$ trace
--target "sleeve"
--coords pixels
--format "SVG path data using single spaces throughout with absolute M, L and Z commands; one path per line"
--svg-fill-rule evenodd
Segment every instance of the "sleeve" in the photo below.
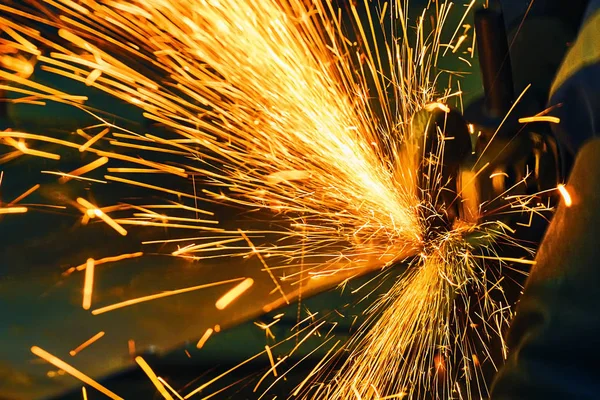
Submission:
M 492 400 L 588 400 L 600 398 L 600 297 L 597 292 L 600 287 L 600 193 L 600 138 L 585 144 L 577 158 L 567 188 L 572 200 L 571 207 L 560 204 L 543 240 L 520 301 L 507 338 L 509 358 L 497 375 L 492 388 Z
M 570 399 L 584 400 L 600 398 L 600 245 L 600 139 L 594 139 L 599 133 L 600 93 L 600 1 L 594 0 L 590 4 L 579 35 L 566 56 L 552 85 L 550 104 L 558 106 L 552 113 L 562 120 L 552 128 L 563 149 L 563 158 L 573 157 L 575 161 L 566 187 L 572 199 L 572 206 L 560 205 L 547 231 L 524 289 L 507 337 L 509 356 L 492 385 L 491 400 L 533 400 L 544 399 L 563 400 Z

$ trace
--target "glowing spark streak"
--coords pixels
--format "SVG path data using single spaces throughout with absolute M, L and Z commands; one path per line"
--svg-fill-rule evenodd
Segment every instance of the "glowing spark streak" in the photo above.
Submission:
M 39 54 L 39 52 L 36 46 L 32 43 L 19 34 L 14 30 L 11 28 L 7 26 L 3 26 L 3 31 L 13 38 L 14 39 L 24 47 L 29 52 L 33 54 Z
M 139 220 L 135 220 L 117 219 L 116 222 L 123 225 L 128 225 L 151 226 L 166 227 L 186 229 L 202 230 L 207 231 L 220 232 L 225 231 L 221 228 L 192 225 L 176 224 L 157 222 Z
M 432 103 L 425 105 L 424 109 L 430 112 L 435 111 L 433 110 L 438 109 L 446 113 L 448 113 L 450 112 L 450 108 L 448 106 L 444 104 L 439 102 L 434 102 L 436 103 Z
M 566 207 L 570 207 L 572 204 L 572 199 L 570 194 L 567 190 L 565 186 L 566 185 L 558 184 L 557 188 L 561 195 L 563 199 L 564 203 Z
M 114 400 L 125 400 L 94 380 L 60 359 L 37 346 L 34 346 L 30 348 L 32 353 L 74 377 L 99 391 Z
M 13 139 L 9 137 L 5 137 L 5 141 L 20 151 L 24 154 L 41 157 L 42 158 L 46 158 L 56 160 L 60 160 L 60 155 L 56 154 L 32 149 L 28 148 L 24 142 L 18 142 Z
M 271 369 L 273 372 L 274 377 L 277 377 L 277 371 L 276 371 L 274 359 L 270 348 L 268 345 L 265 345 L 265 349 L 267 353 L 271 365 Z
M 520 123 L 544 122 L 555 123 L 557 124 L 560 123 L 560 118 L 551 116 L 532 116 L 534 117 L 529 117 L 519 118 L 518 121 Z
M 238 229 L 238 231 L 246 241 L 249 245 L 254 253 L 255 253 L 275 284 L 278 290 L 287 304 L 290 304 L 281 286 L 275 277 L 260 253 L 256 248 L 252 242 L 248 237 L 242 230 Z
M 228 280 L 210 283 L 186 288 L 168 291 L 133 299 L 118 303 L 108 306 L 93 310 L 91 314 L 97 315 L 125 307 L 144 302 L 189 292 L 197 290 L 237 282 L 245 278 L 236 278 Z
M 502 127 L 505 122 L 511 114 L 513 110 L 519 103 L 521 99 L 527 91 L 531 86 L 531 84 L 528 84 L 515 101 L 509 110 L 506 114 L 487 144 L 479 156 L 477 160 L 474 165 L 474 168 L 478 164 L 488 148 L 493 142 L 495 137 Z
M 263 351 L 249 358 L 233 367 L 226 371 L 209 381 L 205 383 L 183 397 L 186 400 L 200 392 L 207 387 L 213 383 L 237 369 L 257 358 L 265 352 Z
M 67 147 L 74 148 L 80 148 L 77 144 L 70 142 L 45 136 L 26 133 L 18 132 L 10 132 L 6 131 L 4 132 L 0 132 L 0 138 L 4 138 L 5 140 L 9 138 L 16 138 L 37 140 L 40 141 L 57 144 Z
M 449 42 L 450 44 L 453 41 L 460 28 L 463 24 L 464 21 L 470 10 L 475 3 L 477 1 L 473 0 L 469 4 L 466 10 L 456 28 Z M 446 47 L 446 49 L 443 54 L 445 56 L 449 48 L 450 47 Z
M 191 222 L 211 224 L 219 224 L 219 222 L 214 220 L 204 220 L 196 218 L 189 218 L 177 217 L 165 215 L 154 213 L 134 213 L 133 216 L 136 217 L 144 217 L 164 220 L 167 221 L 176 221 Z M 241 240 L 243 239 L 238 239 Z
M 460 47 L 461 45 L 467 37 L 467 35 L 461 35 L 458 40 L 456 44 L 453 49 L 452 53 L 456 53 Z
M 339 339 L 329 350 L 324 357 L 321 358 L 321 359 L 317 364 L 300 384 L 295 390 L 293 393 L 293 397 L 298 395 L 300 391 L 304 386 L 310 379 L 313 376 L 318 372 L 322 364 L 328 360 L 329 360 L 329 356 L 333 350 L 337 347 L 340 342 Z
M 132 253 L 123 254 L 116 256 L 107 257 L 96 260 L 94 262 L 96 266 L 106 263 L 120 261 L 126 259 L 135 258 L 143 256 L 144 252 L 138 252 Z M 78 267 L 73 267 L 66 271 L 67 273 L 72 272 L 75 270 L 79 271 L 83 271 L 86 267 L 87 263 L 82 264 L 77 266 Z
M 84 310 L 89 310 L 91 306 L 93 288 L 94 276 L 94 261 L 91 257 L 87 262 L 85 273 L 83 295 L 83 299 L 82 306 Z
M 0 206 L 0 214 L 10 214 L 25 213 L 29 210 L 25 207 L 7 207 L 1 208 Z
M 74 179 L 86 181 L 90 182 L 101 183 L 105 184 L 107 182 L 100 180 L 78 176 L 60 172 L 52 171 L 39 171 L 42 173 L 61 176 L 61 178 Z
M 281 320 L 277 319 L 270 323 L 271 324 L 267 324 L 260 322 L 254 322 L 255 325 L 261 329 L 265 330 L 265 335 L 270 338 L 275 339 L 275 337 L 270 328 L 278 322 Z
M 161 187 L 140 182 L 118 177 L 108 175 L 103 176 L 105 179 L 123 183 L 133 185 L 164 192 L 172 194 L 179 196 L 190 198 L 196 198 L 196 196 L 181 192 Z
M 19 157 L 23 155 L 22 151 L 16 150 L 15 151 L 9 152 L 0 157 L 0 165 L 6 163 L 11 160 Z
M 92 50 L 90 45 L 84 40 L 80 38 L 71 32 L 61 28 L 58 32 L 59 36 L 64 39 L 68 41 L 85 50 L 91 51 Z
M 174 239 L 164 239 L 160 240 L 146 241 L 142 242 L 142 244 L 148 244 L 167 243 L 173 243 L 178 242 L 189 241 L 207 239 L 219 239 L 223 237 L 219 236 L 213 236 L 211 237 L 190 237 Z M 238 241 L 243 239 L 236 238 L 238 239 Z
M 315 334 L 320 327 L 324 325 L 326 321 L 323 321 L 317 325 L 310 331 L 306 334 L 302 340 L 300 340 L 290 352 L 289 354 L 290 356 L 309 338 L 314 334 Z
M 128 350 L 130 357 L 134 357 L 136 353 L 136 347 L 135 342 L 133 339 L 129 339 L 128 342 Z
M 157 378 L 157 377 L 151 368 L 141 356 L 135 358 L 136 363 L 140 366 L 161 394 L 166 400 L 174 400 L 170 393 L 166 390 L 164 386 Z
M 464 62 L 470 67 L 472 67 L 472 66 L 471 62 L 466 59 L 462 57 L 459 57 L 457 58 Z
M 127 231 L 116 222 L 97 207 L 91 203 L 84 199 L 80 197 L 81 198 L 77 198 L 77 203 L 88 209 L 93 211 L 94 215 L 100 218 L 107 224 L 120 234 L 123 236 L 127 236 Z
M 108 133 L 110 129 L 109 128 L 105 128 L 85 143 L 83 145 L 79 146 L 79 151 L 82 152 L 86 151 L 91 146 L 99 140 Z
M 212 328 L 208 328 L 202 336 L 197 343 L 196 347 L 199 349 L 201 349 L 208 340 L 212 334 L 213 333 L 213 329 Z
M 102 157 L 88 164 L 74 170 L 67 174 L 63 177 L 59 179 L 59 183 L 63 184 L 69 181 L 72 177 L 82 175 L 95 169 L 107 163 L 110 160 L 106 157 Z
M 101 338 L 105 335 L 105 331 L 101 331 L 77 347 L 73 350 L 72 350 L 68 353 L 72 356 L 74 356 Z
M 168 389 L 175 395 L 178 399 L 183 400 L 183 398 L 172 386 L 168 384 L 168 382 L 161 377 L 156 378 Z
M 517 258 L 503 257 L 483 256 L 475 255 L 471 255 L 471 257 L 482 259 L 497 260 L 497 261 L 512 262 L 529 265 L 536 265 L 536 261 L 534 260 L 530 260 Z
M 169 172 L 161 170 L 152 169 L 136 168 L 118 168 L 110 167 L 106 170 L 111 173 L 141 173 L 162 174 L 169 173 Z
M 172 202 L 174 204 L 166 205 L 165 204 L 159 205 L 147 205 L 144 207 L 149 208 L 158 208 L 156 209 L 165 208 L 172 209 L 172 208 L 189 210 L 208 215 L 214 215 L 214 213 L 210 211 L 199 209 L 195 207 L 187 206 L 183 204 Z
M 188 175 L 186 174 L 184 169 L 171 166 L 150 161 L 148 161 L 138 158 L 126 156 L 122 154 L 114 153 L 103 151 L 99 151 L 95 152 L 100 156 L 105 156 L 110 158 L 114 158 L 119 160 L 126 161 L 136 164 L 144 165 L 148 167 L 159 169 L 163 171 L 168 172 L 172 174 L 181 176 L 183 178 L 187 178 Z M 119 181 L 121 182 L 128 183 L 123 180 Z
M 79 135 L 83 137 L 87 140 L 90 140 L 92 137 L 86 133 L 81 129 L 76 129 L 75 133 L 76 132 Z
M 306 171 L 290 170 L 292 171 L 279 171 L 275 173 L 271 174 L 267 177 L 267 181 L 272 184 L 277 184 L 283 182 L 291 181 L 304 180 L 310 178 L 310 173 Z
M 114 146 L 117 146 L 133 148 L 141 150 L 153 151 L 154 152 L 159 152 L 178 155 L 188 155 L 189 153 L 157 147 L 151 146 L 147 146 L 129 143 L 128 142 L 110 141 L 109 143 Z
M 219 241 L 212 242 L 196 245 L 187 246 L 173 252 L 172 255 L 177 256 L 186 253 L 194 252 L 196 250 L 212 247 L 239 241 L 244 240 L 239 238 L 235 238 L 231 239 L 227 239 Z
M 272 372 L 275 374 L 275 368 L 285 361 L 288 357 L 287 355 L 283 357 L 278 361 L 278 362 L 273 365 L 272 366 L 269 370 L 265 372 L 261 378 L 254 387 L 253 392 L 256 392 L 258 388 L 260 385 L 268 375 Z
M 28 80 L 21 77 L 17 74 L 13 74 L 0 70 L 0 80 L 13 81 L 32 88 L 55 95 L 59 99 L 70 99 L 73 101 L 83 101 L 88 98 L 84 96 L 71 96 L 67 94 L 53 89 L 36 83 Z
M 250 288 L 254 284 L 254 280 L 251 278 L 246 278 L 241 282 L 222 296 L 222 297 L 218 299 L 215 305 L 218 310 L 224 310 L 228 306 L 235 300 Z
M 102 75 L 102 71 L 98 69 L 94 69 L 87 77 L 84 82 L 86 86 L 92 86 L 98 78 Z
M 289 369 L 286 371 L 271 384 L 259 398 L 258 400 L 262 399 L 275 384 L 280 380 L 285 377 L 285 375 L 289 372 L 295 367 L 300 364 L 306 359 L 316 352 L 322 347 L 328 343 L 330 343 L 328 342 L 334 338 L 330 337 L 321 344 L 317 346 L 301 359 Z
M 40 186 L 41 185 L 37 184 L 32 187 L 19 196 L 9 203 L 8 202 L 8 206 L 11 206 L 19 202 L 37 190 Z
M 83 400 L 88 400 L 87 391 L 85 387 L 82 387 L 82 396 Z

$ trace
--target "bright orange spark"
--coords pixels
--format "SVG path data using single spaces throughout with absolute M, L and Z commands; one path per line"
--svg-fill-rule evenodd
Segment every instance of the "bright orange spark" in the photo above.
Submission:
M 136 347 L 135 342 L 133 339 L 129 339 L 128 342 L 128 352 L 130 357 L 134 357 L 136 354 Z
M 101 338 L 105 335 L 105 331 L 100 331 L 89 339 L 69 352 L 70 355 L 73 356 L 77 355 L 80 352 Z
M 277 377 L 277 373 L 274 360 L 270 347 L 267 345 L 265 345 L 265 349 L 269 359 L 271 365 L 271 369 L 274 377 Z
M 168 389 L 180 400 L 183 400 L 183 397 L 165 380 L 161 377 L 156 378 Z
M 12 214 L 25 213 L 29 210 L 25 207 L 0 207 L 0 214 Z
M 570 207 L 573 204 L 571 195 L 563 184 L 558 184 L 557 188 L 561 195 L 563 199 L 563 201 L 566 207 Z
M 151 295 L 129 300 L 108 306 L 96 309 L 92 311 L 93 316 L 125 307 L 140 303 L 171 296 L 185 293 L 206 288 L 237 282 L 245 278 L 236 278 L 233 279 L 210 283 L 186 288 L 168 291 Z
M 199 349 L 201 349 L 208 340 L 212 334 L 213 333 L 213 329 L 212 328 L 208 328 L 202 336 L 197 343 L 196 347 Z
M 79 147 L 79 151 L 82 152 L 86 151 L 88 149 L 95 143 L 107 134 L 110 130 L 109 128 L 105 128 L 85 143 Z
M 166 389 L 163 384 L 159 381 L 155 373 L 151 368 L 141 356 L 137 356 L 135 359 L 136 363 L 140 366 L 161 394 L 166 400 L 174 400 L 170 393 Z
M 105 257 L 94 261 L 96 266 L 107 263 L 121 261 L 121 260 L 135 258 L 143 256 L 144 252 L 137 252 L 133 253 L 128 253 L 115 256 Z M 87 262 L 74 267 L 72 267 L 65 271 L 65 274 L 73 273 L 76 269 L 78 271 L 82 271 L 87 267 Z
M 8 206 L 11 206 L 19 202 L 37 190 L 40 186 L 41 185 L 37 184 L 32 187 L 20 195 L 9 203 Z
M 124 400 L 123 398 L 117 395 L 91 378 L 60 359 L 37 346 L 30 347 L 32 353 L 53 365 L 90 386 L 101 392 L 113 400 Z
M 82 306 L 84 310 L 89 310 L 91 306 L 94 278 L 94 261 L 91 257 L 87 261 L 86 265 L 84 281 L 83 298 Z
M 92 210 L 93 214 L 98 217 L 102 219 L 108 225 L 123 236 L 127 236 L 127 231 L 121 226 L 96 206 L 84 199 L 80 197 L 81 198 L 77 198 L 77 202 L 88 210 Z
M 79 176 L 91 171 L 107 163 L 110 160 L 106 157 L 101 157 L 96 160 L 92 162 L 74 170 L 59 179 L 59 182 L 63 184 L 67 182 L 75 176 Z
M 42 158 L 46 158 L 56 160 L 60 160 L 60 155 L 43 151 L 31 149 L 23 142 L 19 141 L 19 143 L 10 137 L 5 137 L 4 140 L 11 145 L 22 152 L 24 154 L 41 157 Z
M 220 298 L 216 301 L 215 305 L 218 310 L 223 310 L 235 300 L 250 288 L 254 284 L 254 280 L 251 278 L 246 278 L 237 285 L 231 289 Z
M 518 121 L 520 123 L 546 122 L 553 123 L 557 124 L 560 123 L 560 118 L 551 116 L 533 116 L 531 117 L 527 117 L 519 118 Z

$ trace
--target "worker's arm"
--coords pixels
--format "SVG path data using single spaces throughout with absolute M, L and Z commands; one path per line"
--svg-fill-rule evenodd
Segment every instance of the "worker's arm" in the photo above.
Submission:
M 598 399 L 600 395 L 600 298 L 598 294 L 600 286 L 600 190 L 600 140 L 594 140 L 583 147 L 578 156 L 567 187 L 572 203 L 569 207 L 564 199 L 556 213 L 542 243 L 519 305 L 508 336 L 509 356 L 507 362 L 498 375 L 492 389 L 492 400 Z
M 572 199 L 570 206 L 563 200 L 556 213 L 541 245 L 533 268 L 527 282 L 508 336 L 509 358 L 498 374 L 492 389 L 492 400 L 576 399 L 581 400 L 600 398 L 600 150 L 600 139 L 593 139 L 599 134 L 600 93 L 600 0 L 591 0 L 577 39 L 566 55 L 550 90 L 550 106 L 557 106 L 551 113 L 560 117 L 560 123 L 553 125 L 553 130 L 562 148 L 563 161 L 577 157 L 566 187 Z

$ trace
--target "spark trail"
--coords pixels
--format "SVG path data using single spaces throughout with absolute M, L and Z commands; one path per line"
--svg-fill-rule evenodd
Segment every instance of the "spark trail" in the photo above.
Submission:
M 85 99 L 36 83 L 25 66 L 14 74 L 19 62 L 2 61 L 14 71 L 0 70 L 0 78 L 13 84 L 0 86 L 36 101 L 58 101 L 76 106 L 98 118 L 99 125 L 76 131 L 80 138 L 70 141 L 30 133 L 5 131 L 0 138 L 19 154 L 57 159 L 58 155 L 31 149 L 24 143 L 55 143 L 70 151 L 95 153 L 113 175 L 104 175 L 104 182 L 144 188 L 150 192 L 178 196 L 178 202 L 166 201 L 161 204 L 133 204 L 126 202 L 101 207 L 79 198 L 69 204 L 83 214 L 82 223 L 98 216 L 127 234 L 122 225 L 195 230 L 206 234 L 207 242 L 182 246 L 166 241 L 174 256 L 200 260 L 211 250 L 224 257 L 257 255 L 282 297 L 263 309 L 269 310 L 299 298 L 324 282 L 338 282 L 418 256 L 392 290 L 370 308 L 370 320 L 341 352 L 353 351 L 340 369 L 325 364 L 323 371 L 335 370 L 331 384 L 304 384 L 304 397 L 343 399 L 376 399 L 382 396 L 437 397 L 448 398 L 448 394 L 479 379 L 475 358 L 469 327 L 482 323 L 486 332 L 499 314 L 498 332 L 509 314 L 488 296 L 497 283 L 471 253 L 494 254 L 492 243 L 507 234 L 499 224 L 477 226 L 466 224 L 425 242 L 426 223 L 420 210 L 437 210 L 428 200 L 445 188 L 438 176 L 441 162 L 426 158 L 434 164 L 430 187 L 418 188 L 418 172 L 423 163 L 422 132 L 414 132 L 411 122 L 417 111 L 453 96 L 450 90 L 440 95 L 435 89 L 440 74 L 436 67 L 442 48 L 442 29 L 452 4 L 435 2 L 416 19 L 416 29 L 409 28 L 407 1 L 387 2 L 379 16 L 371 15 L 369 5 L 347 4 L 348 23 L 333 2 L 290 0 L 115 0 L 47 1 L 24 6 L 10 3 L 0 6 L 0 21 L 9 37 L 1 42 L 28 60 L 35 59 L 39 68 L 98 89 L 142 109 L 146 118 L 169 130 L 164 134 L 142 134 L 121 128 L 85 105 Z M 245 210 L 261 210 L 282 228 L 269 232 L 220 228 L 216 215 L 180 200 L 209 200 Z M 202 196 L 181 189 L 181 179 L 202 179 Z M 51 40 L 26 24 L 35 22 L 57 30 L 59 39 Z M 83 167 L 60 178 L 66 183 L 89 172 Z M 152 181 L 154 174 L 167 174 L 171 186 Z M 481 299 L 474 314 L 469 311 L 471 294 Z M 474 246 L 465 238 L 473 234 L 485 246 Z M 296 284 L 294 291 L 283 291 L 283 282 Z M 332 375 L 319 372 L 313 378 L 327 380 Z M 123 178 L 120 173 L 137 174 L 143 178 Z M 263 254 L 278 262 L 267 266 Z M 476 340 L 488 341 L 486 333 L 479 333 Z M 466 40 L 462 35 L 455 43 L 456 49 Z M 264 235 L 258 244 L 253 233 Z M 358 15 L 367 11 L 367 23 Z M 478 382 L 478 393 L 487 392 Z

